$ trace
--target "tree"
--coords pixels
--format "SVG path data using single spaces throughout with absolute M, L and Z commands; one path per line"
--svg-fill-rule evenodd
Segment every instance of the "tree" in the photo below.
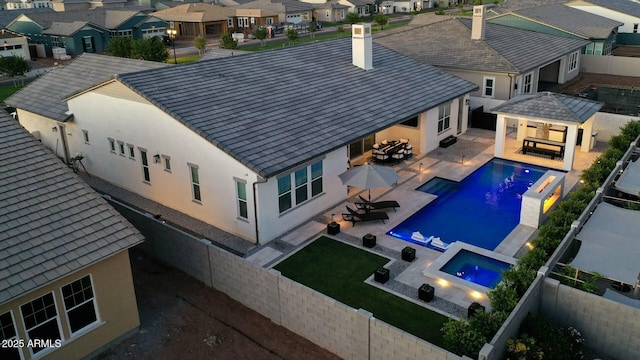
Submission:
M 295 40 L 297 40 L 299 36 L 298 31 L 294 29 L 287 29 L 285 33 L 286 37 L 288 38 L 290 42 L 295 42 Z
M 1 73 L 12 78 L 18 76 L 24 76 L 30 69 L 28 62 L 22 57 L 13 55 L 5 57 L 0 56 L 0 73 Z M 14 85 L 17 86 L 19 81 L 14 81 Z
M 311 38 L 314 38 L 314 33 L 315 33 L 317 29 L 316 26 L 316 22 L 310 22 L 307 28 L 307 29 L 311 34 Z
M 357 23 L 361 21 L 359 14 L 355 13 L 348 13 L 345 18 L 345 23 L 352 24 L 350 25 Z
M 260 40 L 261 45 L 263 48 L 266 44 L 265 45 L 265 40 L 267 37 L 268 32 L 267 31 L 266 27 L 259 27 L 255 30 L 254 34 L 257 39 Z
M 224 49 L 236 49 L 238 45 L 238 43 L 233 37 L 230 33 L 225 33 L 221 38 L 220 43 L 220 47 Z
M 138 40 L 133 40 L 132 58 L 145 60 L 149 61 L 160 62 L 165 62 L 169 57 L 169 53 L 164 44 L 160 39 L 155 37 Z
M 109 44 L 108 45 L 107 50 L 112 56 L 128 58 L 132 58 L 133 48 L 133 39 L 129 37 L 117 37 L 109 40 Z
M 457 5 L 457 6 L 460 11 L 460 13 L 462 13 L 464 9 L 464 5 L 465 6 L 462 2 L 459 2 Z
M 388 22 L 388 17 L 385 15 L 380 13 L 375 16 L 374 21 L 376 23 L 381 27 L 381 31 L 383 29 L 384 25 L 386 25 Z
M 206 42 L 205 38 L 201 36 L 197 36 L 194 41 L 194 46 L 198 49 L 200 57 L 201 56 L 203 56 L 206 48 Z

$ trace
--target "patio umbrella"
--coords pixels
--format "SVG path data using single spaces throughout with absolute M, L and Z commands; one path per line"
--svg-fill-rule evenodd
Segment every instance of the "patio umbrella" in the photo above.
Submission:
M 369 202 L 371 199 L 370 188 L 388 187 L 394 184 L 400 177 L 393 169 L 385 167 L 366 164 L 361 166 L 356 166 L 339 175 L 338 175 L 342 181 L 343 185 L 347 185 L 369 190 Z

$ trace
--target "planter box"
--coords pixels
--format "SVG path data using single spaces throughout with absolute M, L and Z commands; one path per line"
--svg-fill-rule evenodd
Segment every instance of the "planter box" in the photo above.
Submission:
M 470 318 L 480 311 L 486 311 L 485 307 L 482 305 L 476 302 L 472 302 L 468 308 L 468 313 L 467 317 Z
M 456 143 L 458 138 L 452 135 L 451 135 L 449 136 L 448 136 L 439 142 L 439 146 L 443 148 L 446 148 Z
M 335 224 L 329 223 L 327 226 L 327 233 L 330 235 L 335 235 L 339 233 L 340 231 L 340 224 L 336 223 Z
M 413 248 L 408 246 L 404 248 L 403 247 L 401 258 L 402 256 L 402 260 L 406 261 L 411 262 L 415 259 L 415 254 L 416 250 Z
M 422 284 L 418 290 L 418 298 L 426 302 L 431 302 L 429 301 L 433 300 L 435 288 L 431 286 L 430 285 L 425 283 L 426 284 Z
M 372 248 L 376 246 L 376 239 L 377 239 L 375 235 L 367 234 L 364 237 L 363 235 L 362 242 L 363 246 L 368 248 Z
M 374 279 L 375 281 L 380 283 L 384 283 L 388 281 L 390 276 L 390 272 L 388 268 L 381 267 L 376 270 L 374 274 Z

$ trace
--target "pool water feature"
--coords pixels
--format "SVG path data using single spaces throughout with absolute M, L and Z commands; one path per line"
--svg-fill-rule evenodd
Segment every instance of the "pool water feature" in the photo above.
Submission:
M 498 285 L 501 280 L 502 272 L 509 269 L 512 266 L 508 263 L 463 249 L 461 250 L 442 267 L 439 269 L 441 271 L 473 283 L 492 289 Z
M 414 232 L 420 232 L 425 239 L 431 236 L 439 237 L 445 243 L 460 241 L 493 251 L 519 223 L 522 194 L 549 169 L 543 167 L 494 158 L 468 176 L 459 183 L 437 177 L 422 185 L 417 190 L 434 194 L 439 196 L 386 234 L 411 242 L 417 242 L 411 239 Z

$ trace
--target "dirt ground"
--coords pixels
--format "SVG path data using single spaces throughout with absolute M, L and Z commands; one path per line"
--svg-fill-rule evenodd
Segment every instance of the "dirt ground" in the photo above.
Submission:
M 130 253 L 135 287 L 141 323 L 140 330 L 137 334 L 97 356 L 94 360 L 147 359 L 303 359 L 335 360 L 339 357 L 282 327 L 221 293 L 210 288 L 175 269 L 157 262 L 138 250 L 134 250 Z

